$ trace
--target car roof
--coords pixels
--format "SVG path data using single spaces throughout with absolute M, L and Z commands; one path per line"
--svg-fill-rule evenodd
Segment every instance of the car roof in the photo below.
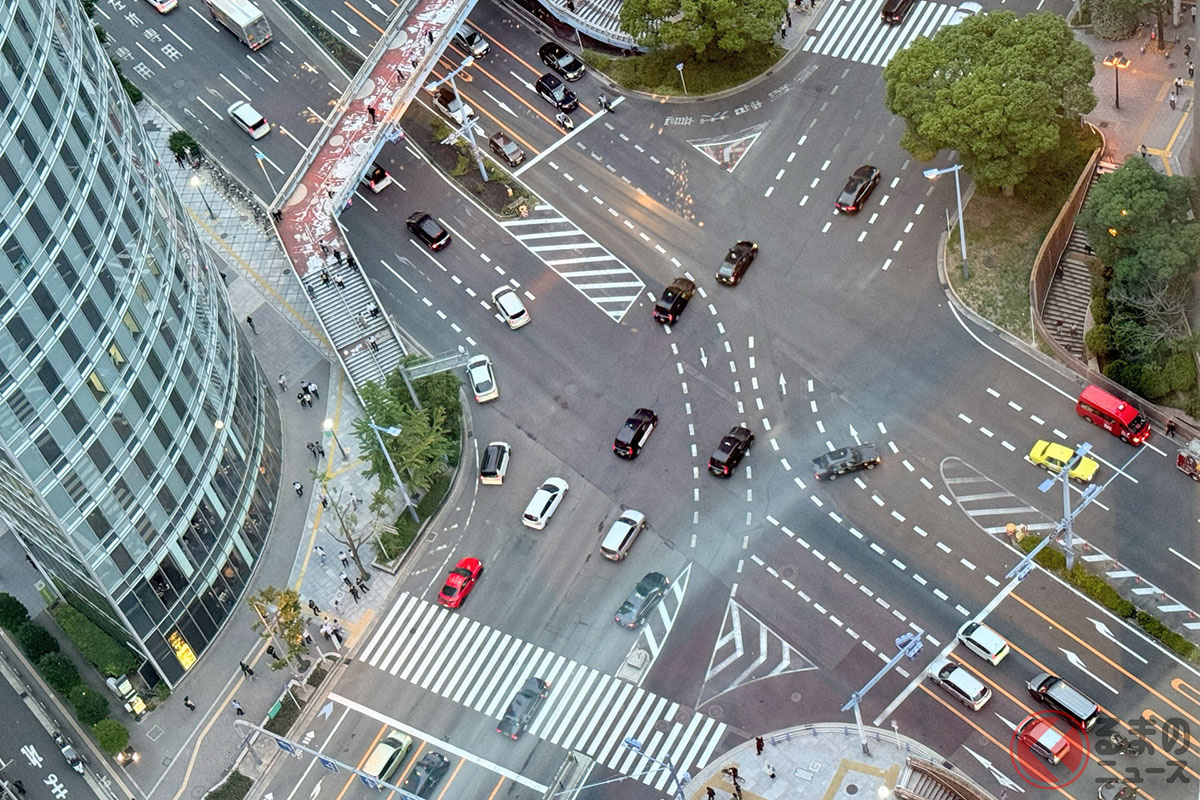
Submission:
M 637 525 L 644 521 L 645 517 L 641 512 L 633 509 L 627 509 L 621 513 L 617 521 L 620 522 L 624 521 L 633 525 Z
M 262 115 L 258 112 L 246 101 L 239 101 L 230 108 L 230 113 L 247 124 L 260 123 L 263 119 Z
M 975 620 L 970 620 L 961 627 L 959 633 L 964 636 L 976 642 L 990 652 L 997 652 L 1005 646 L 1005 640 L 999 634 L 986 625 Z
M 655 572 L 648 573 L 640 580 L 635 588 L 635 592 L 642 594 L 656 587 L 669 583 L 669 579 L 661 573 Z
M 929 669 L 930 673 L 935 674 L 944 681 L 952 684 L 969 697 L 976 697 L 984 690 L 985 686 L 974 674 L 957 662 L 948 658 L 939 658 L 932 662 Z
M 539 49 L 539 53 L 542 54 L 551 53 L 555 55 L 561 55 L 567 52 L 563 47 L 554 42 L 545 42 Z
M 542 75 L 538 82 L 548 88 L 557 88 L 562 83 L 557 76 L 551 73 L 547 73 Z
M 514 290 L 497 295 L 496 300 L 497 304 L 501 306 L 504 311 L 510 315 L 512 315 L 525 310 L 523 303 Z
M 862 165 L 856 169 L 852 175 L 852 177 L 865 178 L 871 177 L 877 170 L 873 165 Z

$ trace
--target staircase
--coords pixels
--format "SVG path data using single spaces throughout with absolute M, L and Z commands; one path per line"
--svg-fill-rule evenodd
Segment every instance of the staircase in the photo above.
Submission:
M 1091 278 L 1086 261 L 1094 253 L 1082 228 L 1074 227 L 1069 238 L 1068 245 L 1059 260 L 1054 278 L 1051 283 L 1041 315 L 1053 339 L 1082 361 L 1084 357 L 1084 324 L 1091 298 L 1090 289 Z M 1093 174 L 1089 187 L 1094 186 L 1101 175 L 1114 171 L 1120 165 L 1110 162 L 1100 161 Z
M 593 38 L 619 48 L 633 50 L 638 49 L 632 37 L 620 28 L 619 15 L 624 0 L 562 0 L 540 0 L 542 6 L 561 22 L 576 28 Z
M 377 299 L 359 268 L 351 265 L 343 258 L 329 257 L 323 269 L 311 269 L 301 278 L 316 313 L 323 324 L 353 384 L 358 387 L 369 381 L 382 382 L 385 375 L 399 366 L 406 353 L 401 343 L 377 305 Z
M 931 775 L 920 772 L 914 771 L 904 787 L 910 792 L 924 800 L 962 800 L 958 794 Z

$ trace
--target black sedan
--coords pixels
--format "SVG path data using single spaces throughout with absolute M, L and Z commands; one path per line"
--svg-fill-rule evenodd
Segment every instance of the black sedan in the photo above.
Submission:
M 880 170 L 873 165 L 863 165 L 853 172 L 835 203 L 835 212 L 852 213 L 859 211 L 874 189 L 879 183 L 881 176 Z
M 816 479 L 822 479 L 835 480 L 839 475 L 864 469 L 874 469 L 882 460 L 877 447 L 871 443 L 854 447 L 844 448 L 832 451 L 812 460 L 812 466 Z
M 729 433 L 722 439 L 717 448 L 710 457 L 707 467 L 709 472 L 719 477 L 728 477 L 749 451 L 755 438 L 752 432 L 743 426 L 738 426 L 731 429 Z
M 683 277 L 675 279 L 670 285 L 665 287 L 660 298 L 656 303 L 652 313 L 655 321 L 666 324 L 672 324 L 677 320 L 695 292 L 695 282 Z
M 732 286 L 738 285 L 746 270 L 756 257 L 758 248 L 757 243 L 746 241 L 740 241 L 731 248 L 716 273 L 716 280 L 721 283 Z
M 547 42 L 538 51 L 539 57 L 544 64 L 567 80 L 572 82 L 581 78 L 586 72 L 586 68 L 581 60 L 554 42 Z
M 628 418 L 616 437 L 613 444 L 613 451 L 617 456 L 628 459 L 636 458 L 642 447 L 648 439 L 656 426 L 658 421 L 657 416 L 652 409 L 639 408 Z
M 615 622 L 624 627 L 633 628 L 643 623 L 650 612 L 662 599 L 670 585 L 670 579 L 661 573 L 653 572 L 645 575 L 632 592 L 619 608 L 614 618 Z
M 417 212 L 409 216 L 406 222 L 407 227 L 410 232 L 434 251 L 439 251 L 448 245 L 451 240 L 450 235 L 438 221 L 426 212 Z
M 449 769 L 449 759 L 440 753 L 431 751 L 425 754 L 411 770 L 401 786 L 402 790 L 410 794 L 424 798 L 429 798 Z
M 547 695 L 550 685 L 544 679 L 529 676 L 521 688 L 513 698 L 505 712 L 497 728 L 497 732 L 514 740 L 518 739 L 522 730 L 526 728 L 533 719 Z

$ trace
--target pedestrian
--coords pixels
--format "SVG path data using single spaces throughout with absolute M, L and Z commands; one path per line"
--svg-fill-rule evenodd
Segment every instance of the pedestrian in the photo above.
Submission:
M 568 10 L 572 13 L 576 13 L 576 9 L 575 5 L 574 0 L 567 0 L 566 5 Z
M 1193 62 L 1189 60 L 1186 64 L 1187 69 L 1189 77 L 1189 79 L 1194 78 L 1194 66 Z
M 427 30 L 427 35 L 429 44 L 432 45 L 434 42 L 434 36 L 431 31 Z
M 1144 143 L 1140 145 L 1139 151 L 1142 158 L 1147 158 L 1148 152 L 1146 145 Z
M 316 615 L 320 615 L 320 609 L 313 599 L 310 598 L 307 602 L 308 608 Z
M 353 269 L 357 267 L 357 262 L 352 254 L 347 254 L 347 262 L 348 266 Z
M 319 399 L 319 389 L 318 385 L 314 382 L 310 382 L 307 387 L 309 391 L 315 398 Z
M 338 599 L 334 598 L 333 605 L 335 612 L 340 614 L 343 610 Z
M 1174 81 L 1174 89 L 1176 93 L 1180 93 L 1183 87 L 1182 84 L 1182 77 L 1177 76 Z
M 322 565 L 325 565 L 327 557 L 325 549 L 319 544 L 314 547 L 314 551 L 317 555 Z M 321 497 L 323 498 L 326 496 L 322 493 Z
M 247 325 L 252 331 L 257 336 L 257 332 L 255 328 L 254 323 L 251 316 L 247 316 L 245 320 Z
M 792 27 L 793 22 L 791 17 L 790 10 L 785 9 L 785 14 L 788 27 Z
M 1173 418 L 1167 420 L 1165 424 L 1165 432 L 1168 437 L 1173 439 L 1177 429 L 1177 425 Z
M 380 309 L 376 303 L 372 303 L 369 310 L 371 317 L 378 317 L 380 313 Z
M 336 620 L 332 624 L 331 633 L 340 645 L 344 641 L 345 631 Z
M 342 581 L 350 588 L 354 588 L 351 580 L 346 572 L 342 571 L 339 576 Z
M 363 578 L 361 576 L 356 578 L 356 584 L 358 589 L 364 596 L 369 593 L 368 587 Z
M 713 787 L 710 786 L 706 788 L 706 794 L 707 800 L 715 800 L 716 795 L 715 791 Z
M 323 447 L 323 444 L 319 441 L 315 443 L 317 451 L 320 457 L 326 457 L 326 452 Z
M 339 550 L 338 556 L 343 568 L 348 568 L 349 562 L 348 558 L 346 554 L 343 550 Z
M 23 784 L 20 780 L 15 780 L 12 782 L 12 786 L 20 796 L 26 796 L 26 791 Z M 175 157 L 179 160 L 179 155 Z
M 759 736 L 755 738 L 756 754 L 757 756 L 761 756 L 763 753 L 765 747 L 765 743 L 763 737 Z
M 244 711 L 240 703 L 235 699 L 230 702 L 235 711 L 237 716 L 240 716 L 244 715 Z
M 349 591 L 356 604 L 359 602 L 359 593 L 356 587 L 352 585 L 349 585 Z
M 285 375 L 281 373 L 278 377 L 277 382 L 281 390 L 286 390 L 286 380 Z
M 319 500 L 323 508 L 328 509 L 329 499 L 325 492 L 321 492 L 319 496 Z M 324 558 L 324 554 L 322 550 L 322 564 L 325 564 Z
M 302 497 L 304 492 L 303 485 L 298 481 L 294 481 L 292 485 L 298 497 Z
M 353 507 L 357 508 L 360 502 L 359 498 L 356 495 L 352 490 L 349 494 L 349 500 Z
M 774 767 L 770 763 L 766 763 L 765 769 L 770 779 L 776 779 L 776 773 Z
M 781 22 L 780 32 L 782 39 L 786 39 L 787 35 L 787 25 L 786 21 Z
M 298 401 L 302 408 L 305 407 L 304 395 L 303 391 L 297 393 L 296 397 Z
M 1168 100 L 1171 110 L 1175 110 L 1177 103 L 1177 94 L 1173 91 L 1168 94 Z
M 309 452 L 316 457 L 317 455 L 315 446 L 312 442 L 308 442 L 306 446 Z
M 376 124 L 376 109 L 374 105 L 370 105 L 367 109 L 372 124 Z
M 29 563 L 30 566 L 36 569 L 36 564 L 27 552 L 24 556 L 25 560 Z
M 311 647 L 314 642 L 310 632 L 306 628 L 303 632 L 303 638 L 306 645 Z
M 322 268 L 322 281 L 323 285 L 328 285 L 332 279 L 327 269 Z
M 280 658 L 275 649 L 272 645 L 268 645 L 266 649 L 267 655 L 274 659 L 278 660 Z
M 340 274 L 335 277 L 335 283 L 338 288 L 345 288 L 343 279 Z
M 321 250 L 324 255 L 328 255 L 329 251 L 328 245 L 325 241 L 321 241 L 319 244 Z
M 313 404 L 313 399 L 311 393 L 306 390 L 303 395 L 304 404 L 308 407 L 312 408 Z
M 192 711 L 196 710 L 196 705 L 191 701 L 189 696 L 185 696 L 183 699 L 183 703 L 185 707 Z
M 371 350 L 375 351 L 379 351 L 379 346 L 376 339 L 373 335 L 368 335 L 368 343 Z
M 320 632 L 327 641 L 331 638 L 331 630 L 330 626 L 326 623 L 320 627 Z
M 254 670 L 248 665 L 244 661 L 240 661 L 239 666 L 243 674 L 249 678 L 253 679 L 254 674 Z
M 1185 44 L 1184 49 L 1184 54 L 1186 58 L 1190 58 L 1191 52 L 1191 47 L 1190 42 L 1189 44 Z M 1195 9 L 1193 6 L 1193 19 L 1195 14 Z

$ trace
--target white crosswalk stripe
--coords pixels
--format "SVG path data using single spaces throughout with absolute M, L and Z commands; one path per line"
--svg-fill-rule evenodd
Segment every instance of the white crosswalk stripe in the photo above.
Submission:
M 682 771 L 696 772 L 712 755 L 725 732 L 726 725 L 689 709 L 683 712 L 691 718 L 678 722 L 679 704 L 570 659 L 406 593 L 397 599 L 356 660 L 497 720 L 516 691 L 528 677 L 540 677 L 551 685 L 546 701 L 526 733 L 562 747 L 583 752 L 615 770 L 662 790 L 669 785 L 669 774 L 646 770 L 646 762 L 621 744 L 626 737 L 635 737 L 645 745 L 644 753 L 659 759 L 669 757 Z
M 645 284 L 638 275 L 573 222 L 551 206 L 543 204 L 532 209 L 527 217 L 500 223 L 518 242 L 616 322 L 620 322 L 645 289 Z
M 884 24 L 879 18 L 881 0 L 850 0 L 846 3 L 827 0 L 820 12 L 820 16 L 810 30 L 814 32 L 802 46 L 803 51 L 879 66 L 885 66 L 895 54 L 919 36 L 931 36 L 949 21 L 958 7 L 921 0 L 911 9 L 902 24 L 893 26 Z

